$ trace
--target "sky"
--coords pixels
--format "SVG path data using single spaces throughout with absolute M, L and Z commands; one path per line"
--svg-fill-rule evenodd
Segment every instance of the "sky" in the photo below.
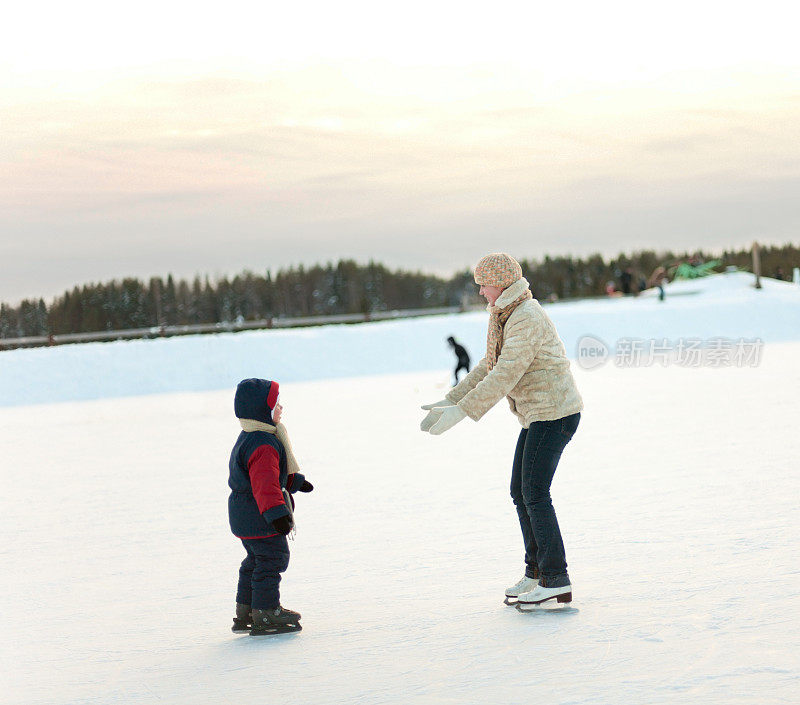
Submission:
M 0 30 L 0 301 L 53 296 L 79 283 L 131 276 L 210 274 L 216 276 L 349 258 L 444 274 L 468 267 L 489 251 L 507 251 L 530 260 L 560 254 L 611 256 L 640 249 L 721 249 L 800 241 L 800 59 L 792 3 L 767 1 L 741 10 L 722 2 L 642 2 L 488 3 L 228 3 L 203 10 L 197 3 L 145 1 L 129 5 L 94 2 L 32 3 L 11 9 Z

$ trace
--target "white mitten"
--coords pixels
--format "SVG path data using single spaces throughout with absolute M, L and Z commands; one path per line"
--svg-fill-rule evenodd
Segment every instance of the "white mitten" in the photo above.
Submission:
M 421 409 L 426 410 L 430 410 L 436 408 L 450 406 L 454 405 L 454 403 L 445 398 L 445 399 L 434 403 L 421 405 Z
M 466 417 L 466 414 L 458 405 L 434 409 L 430 413 L 438 412 L 438 418 L 434 423 L 429 432 L 433 435 L 440 435 L 454 426 Z
M 441 416 L 441 411 L 446 407 L 437 407 L 429 411 L 429 412 L 423 420 L 420 425 L 420 429 L 424 432 L 429 431 L 434 424 L 439 420 Z

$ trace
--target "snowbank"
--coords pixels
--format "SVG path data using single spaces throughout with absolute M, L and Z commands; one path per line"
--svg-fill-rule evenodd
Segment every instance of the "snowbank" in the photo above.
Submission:
M 0 352 L 0 406 L 32 404 L 158 393 L 227 389 L 246 376 L 262 376 L 289 382 L 445 369 L 454 361 L 444 339 L 451 334 L 466 344 L 476 363 L 485 349 L 486 313 L 482 312 L 397 321 L 288 330 L 275 330 L 140 341 L 89 344 Z M 655 338 L 703 337 L 760 338 L 767 343 L 800 339 L 800 286 L 764 278 L 762 291 L 754 290 L 752 274 L 734 273 L 668 284 L 666 301 L 659 302 L 653 290 L 637 298 L 598 299 L 546 305 L 546 309 L 555 322 L 570 356 L 574 355 L 578 339 L 589 334 L 604 341 L 613 349 L 615 340 L 626 337 Z

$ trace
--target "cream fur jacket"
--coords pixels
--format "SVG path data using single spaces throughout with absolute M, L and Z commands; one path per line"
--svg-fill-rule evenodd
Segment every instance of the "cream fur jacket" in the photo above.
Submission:
M 485 356 L 463 380 L 446 395 L 447 400 L 457 404 L 470 418 L 477 421 L 503 397 L 507 397 L 510 407 L 525 428 L 535 421 L 552 420 L 573 414 L 583 409 L 583 403 L 570 368 L 565 349 L 553 323 L 536 299 L 530 299 L 519 305 L 510 316 L 504 328 L 502 349 L 495 366 L 488 372 Z M 494 306 L 502 308 L 513 302 L 530 287 L 526 279 L 522 278 L 503 291 Z

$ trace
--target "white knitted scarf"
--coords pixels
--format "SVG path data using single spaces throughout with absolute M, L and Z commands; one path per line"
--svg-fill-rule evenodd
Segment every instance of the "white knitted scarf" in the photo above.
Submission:
M 299 465 L 294 455 L 286 427 L 281 422 L 275 426 L 259 421 L 251 419 L 238 419 L 243 430 L 247 432 L 262 431 L 275 435 L 282 444 L 286 452 L 287 458 L 288 473 L 292 474 L 300 472 Z

